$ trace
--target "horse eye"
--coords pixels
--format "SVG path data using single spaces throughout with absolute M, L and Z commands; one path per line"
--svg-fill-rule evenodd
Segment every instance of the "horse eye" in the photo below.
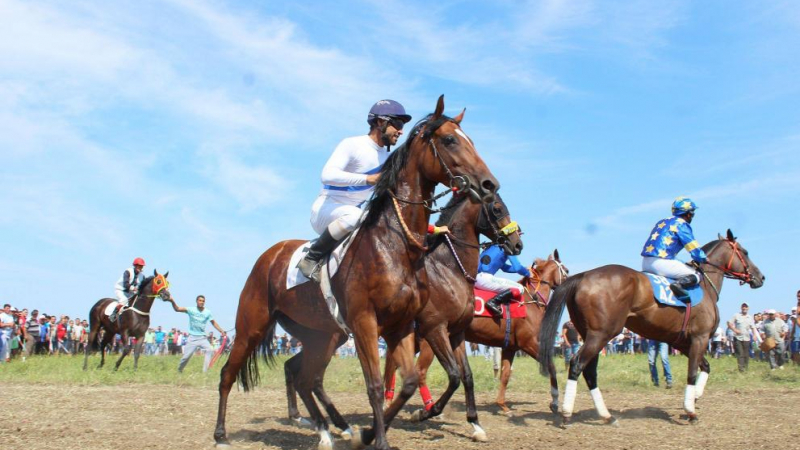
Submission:
M 458 142 L 456 138 L 451 135 L 447 135 L 442 138 L 442 141 L 444 145 L 449 147 L 453 146 Z

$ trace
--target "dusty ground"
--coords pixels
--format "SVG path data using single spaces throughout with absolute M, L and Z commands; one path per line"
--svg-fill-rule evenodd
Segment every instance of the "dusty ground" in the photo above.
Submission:
M 388 437 L 392 447 L 404 449 L 519 449 L 578 448 L 629 449 L 713 449 L 800 448 L 799 409 L 800 395 L 794 390 L 708 392 L 699 405 L 701 423 L 691 426 L 682 417 L 682 388 L 670 391 L 662 390 L 624 392 L 611 390 L 604 392 L 609 409 L 621 420 L 618 428 L 603 425 L 594 413 L 587 390 L 579 389 L 574 426 L 566 430 L 554 426 L 553 416 L 547 411 L 547 393 L 526 394 L 512 391 L 508 397 L 516 413 L 510 418 L 497 414 L 490 395 L 479 395 L 480 419 L 490 438 L 490 443 L 475 443 L 469 440 L 471 429 L 464 420 L 462 399 L 459 392 L 444 418 L 421 424 L 406 421 L 407 411 L 391 428 Z M 214 448 L 212 435 L 216 417 L 217 393 L 212 389 L 153 386 L 76 387 L 12 384 L 0 387 L 5 412 L 0 418 L 0 441 L 6 449 L 195 449 Z M 258 390 L 248 395 L 235 391 L 231 393 L 228 420 L 228 433 L 236 448 L 259 449 L 316 449 L 317 435 L 310 430 L 297 428 L 287 422 L 284 391 Z M 366 394 L 333 393 L 332 397 L 348 420 L 354 425 L 363 426 L 369 423 Z M 337 430 L 334 434 L 336 449 L 349 449 L 349 443 L 340 439 Z M 414 410 L 420 401 L 414 398 Z

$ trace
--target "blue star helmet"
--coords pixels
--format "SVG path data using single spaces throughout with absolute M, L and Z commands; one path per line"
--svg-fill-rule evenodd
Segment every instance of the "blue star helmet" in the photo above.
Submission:
M 673 215 L 679 216 L 693 211 L 698 208 L 694 201 L 693 202 L 690 198 L 681 196 L 675 199 L 672 206 L 672 211 Z
M 372 106 L 368 114 L 368 122 L 371 126 L 375 119 L 391 120 L 393 118 L 398 118 L 404 123 L 408 123 L 412 117 L 406 113 L 404 108 L 400 103 L 393 100 L 386 99 L 379 101 Z

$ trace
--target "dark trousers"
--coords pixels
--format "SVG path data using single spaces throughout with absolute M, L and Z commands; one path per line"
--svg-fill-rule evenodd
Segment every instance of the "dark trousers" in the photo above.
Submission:
M 735 352 L 737 356 L 738 360 L 738 368 L 740 372 L 746 371 L 750 357 L 750 348 L 751 344 L 750 341 L 735 340 Z

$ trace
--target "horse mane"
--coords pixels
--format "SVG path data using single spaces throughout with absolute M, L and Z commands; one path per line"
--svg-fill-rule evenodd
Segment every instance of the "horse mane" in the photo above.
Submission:
M 439 217 L 435 223 L 435 226 L 447 225 L 451 223 L 453 218 L 458 210 L 461 210 L 457 206 L 465 200 L 467 196 L 461 195 L 453 194 L 449 201 L 444 207 Z
M 425 126 L 425 131 L 420 138 L 427 139 L 441 126 L 452 119 L 444 115 L 431 121 L 433 114 L 429 114 L 414 125 L 406 141 L 391 154 L 383 165 L 380 171 L 381 175 L 370 199 L 365 206 L 368 212 L 363 224 L 369 226 L 374 224 L 380 216 L 387 205 L 391 190 L 397 185 L 400 173 L 404 170 L 407 164 L 411 145 L 420 133 L 421 129 Z

